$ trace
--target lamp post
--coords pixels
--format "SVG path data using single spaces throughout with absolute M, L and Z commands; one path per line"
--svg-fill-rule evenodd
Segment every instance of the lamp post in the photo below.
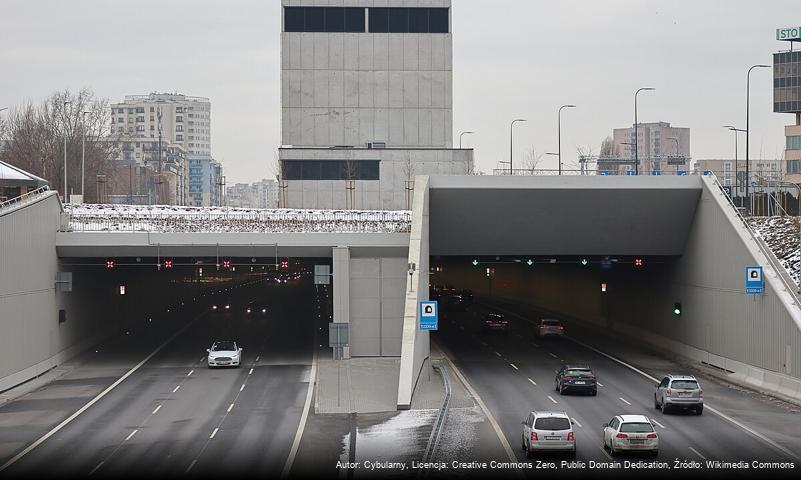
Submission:
M 68 191 L 67 168 L 67 112 L 66 114 L 67 108 L 71 103 L 70 101 L 64 101 L 63 103 L 65 124 L 64 127 L 64 192 L 64 202 L 68 204 Z
M 82 147 L 81 170 L 81 192 L 82 202 L 85 192 L 84 193 L 85 174 L 85 141 L 86 137 L 85 130 L 86 119 L 86 115 L 92 112 L 88 111 L 82 111 Z
M 746 156 L 745 162 L 746 164 L 746 179 L 745 192 L 746 202 L 749 202 L 750 166 L 749 137 L 750 135 L 750 77 L 751 71 L 755 68 L 770 68 L 770 65 L 757 64 L 752 66 L 748 69 L 747 76 L 747 88 L 746 111 Z M 750 209 L 746 211 L 750 214 Z
M 672 140 L 675 142 L 676 150 L 676 154 L 677 160 L 680 155 L 679 152 L 679 142 L 677 138 L 673 137 L 667 137 L 668 140 Z M 678 162 L 676 165 L 676 171 L 678 171 Z
M 636 146 L 636 143 L 632 142 L 620 142 L 621 145 L 626 145 L 630 147 L 631 150 L 631 148 Z
M 734 162 L 734 166 L 735 188 L 738 188 L 738 175 L 739 171 L 738 160 L 738 133 L 747 131 L 744 129 L 739 129 L 732 125 L 726 125 L 722 127 L 734 132 L 735 140 L 735 146 L 734 153 L 735 151 Z
M 527 120 L 523 119 L 516 119 L 511 122 L 510 127 L 510 158 L 509 162 L 510 166 L 510 175 L 513 175 L 513 127 L 516 122 L 524 122 Z
M 634 148 L 635 154 L 635 175 L 639 175 L 638 145 L 638 119 L 637 98 L 638 94 L 642 91 L 652 91 L 656 89 L 652 87 L 643 87 L 638 89 L 635 93 L 634 108 L 635 120 L 634 118 L 635 136 Z
M 562 173 L 562 169 L 561 148 L 561 113 L 562 109 L 567 108 L 574 108 L 577 106 L 570 104 L 566 104 L 559 107 L 558 113 L 558 167 L 559 175 L 563 174 Z
M 459 149 L 462 149 L 462 136 L 466 134 L 472 134 L 476 132 L 470 131 L 463 131 L 465 132 L 461 132 L 459 136 Z

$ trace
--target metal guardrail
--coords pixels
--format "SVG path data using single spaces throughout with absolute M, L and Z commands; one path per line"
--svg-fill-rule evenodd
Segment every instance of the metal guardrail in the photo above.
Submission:
M 69 218 L 68 226 L 61 231 L 82 232 L 148 232 L 171 233 L 175 232 L 192 233 L 210 232 L 215 233 L 306 233 L 315 232 L 338 233 L 409 233 L 411 229 L 411 213 L 404 211 L 324 211 L 288 210 L 240 211 L 223 209 L 209 212 L 153 213 L 139 212 L 126 208 L 119 209 L 109 206 L 107 213 L 95 212 L 78 212 L 68 210 Z
M 781 280 L 786 290 L 793 298 L 797 306 L 801 304 L 801 297 L 799 297 L 799 287 L 792 279 L 787 271 L 761 236 L 752 227 L 742 214 L 740 210 L 734 203 L 732 199 L 726 192 L 716 175 L 713 173 L 709 175 L 712 179 L 714 184 L 719 188 L 721 192 L 727 200 L 730 206 L 741 223 L 748 231 L 756 243 L 760 250 L 767 259 L 770 265 Z
M 452 395 L 452 391 L 447 368 L 445 365 L 439 366 L 436 365 L 432 367 L 437 370 L 441 375 L 445 392 L 442 405 L 439 411 L 431 432 L 422 461 L 428 463 L 433 462 L 445 424 Z M 431 470 L 431 468 L 419 470 L 416 478 L 427 477 Z
M 613 169 L 603 169 L 589 168 L 584 170 L 568 169 L 561 169 L 561 175 L 568 176 L 642 176 L 640 177 L 671 176 L 706 175 L 712 172 L 707 171 L 702 171 L 698 172 L 686 169 L 650 171 L 640 170 L 639 175 L 635 175 L 633 170 L 629 172 Z M 499 176 L 556 176 L 560 175 L 559 169 L 513 169 L 510 173 L 509 169 L 498 168 L 492 170 L 492 175 Z
M 41 195 L 42 194 L 47 192 L 51 189 L 46 185 L 45 185 L 36 189 L 25 193 L 25 194 L 0 202 L 0 212 L 6 209 L 8 209 L 16 206 Z

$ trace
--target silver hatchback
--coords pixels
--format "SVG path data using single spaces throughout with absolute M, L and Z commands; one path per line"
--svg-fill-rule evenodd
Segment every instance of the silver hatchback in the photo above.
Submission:
M 532 411 L 522 422 L 522 449 L 526 451 L 528 458 L 539 452 L 566 452 L 573 458 L 576 454 L 576 443 L 573 428 L 573 423 L 568 415 L 564 412 L 540 411 Z
M 696 414 L 702 415 L 704 403 L 703 398 L 703 391 L 695 377 L 691 375 L 666 375 L 656 387 L 654 395 L 654 407 L 665 413 L 670 409 L 682 409 L 693 410 Z

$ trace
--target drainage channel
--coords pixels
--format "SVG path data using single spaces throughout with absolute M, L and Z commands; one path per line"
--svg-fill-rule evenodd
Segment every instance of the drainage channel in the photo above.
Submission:
M 444 385 L 445 391 L 443 402 L 435 422 L 424 453 L 422 462 L 432 462 L 436 453 L 447 416 L 451 397 L 451 387 L 447 367 L 443 365 L 432 367 L 440 373 Z M 420 478 L 427 476 L 432 469 L 428 468 L 419 470 L 417 477 Z

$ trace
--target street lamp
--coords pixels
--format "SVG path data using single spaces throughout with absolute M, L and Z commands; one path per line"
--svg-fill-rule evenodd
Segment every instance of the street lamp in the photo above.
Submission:
M 563 174 L 562 173 L 562 169 L 561 148 L 561 113 L 562 109 L 567 108 L 574 108 L 577 106 L 570 104 L 565 104 L 560 107 L 558 111 L 558 167 L 559 175 Z
M 470 131 L 463 131 L 465 132 L 461 132 L 459 136 L 459 149 L 463 148 L 462 147 L 462 136 L 466 134 L 472 134 L 476 132 Z
M 770 68 L 770 65 L 759 64 L 749 67 L 747 74 L 747 90 L 746 113 L 746 160 L 745 158 L 746 166 L 746 179 L 745 192 L 746 202 L 749 201 L 750 167 L 749 145 L 750 127 L 750 77 L 751 71 L 755 68 Z M 750 214 L 750 209 L 746 211 Z
M 673 140 L 675 143 L 676 149 L 676 153 L 677 161 L 678 161 L 678 157 L 680 157 L 679 150 L 679 142 L 677 138 L 673 137 L 667 137 L 668 140 Z M 678 163 L 676 165 L 676 171 L 678 171 Z
M 732 125 L 726 125 L 722 127 L 734 132 L 735 140 L 735 153 L 734 162 L 735 184 L 736 189 L 739 181 L 738 178 L 738 144 L 738 133 L 747 131 L 744 129 L 739 129 Z
M 67 172 L 67 114 L 67 108 L 71 103 L 71 101 L 64 101 L 63 103 L 65 124 L 64 133 L 64 192 L 64 202 L 68 203 L 67 191 L 68 187 Z
M 638 144 L 638 119 L 637 98 L 638 94 L 642 91 L 652 91 L 656 89 L 652 87 L 643 87 L 636 90 L 635 95 L 634 107 L 635 113 L 634 127 L 635 127 L 635 143 L 634 147 L 635 153 L 635 175 L 639 175 Z
M 84 192 L 85 166 L 85 140 L 86 136 L 85 132 L 86 114 L 92 113 L 88 111 L 82 111 L 82 147 L 81 170 L 81 196 L 83 202 Z
M 513 175 L 513 127 L 516 122 L 524 122 L 527 120 L 523 119 L 516 119 L 511 122 L 510 127 L 510 162 L 509 160 L 510 168 L 510 175 Z

